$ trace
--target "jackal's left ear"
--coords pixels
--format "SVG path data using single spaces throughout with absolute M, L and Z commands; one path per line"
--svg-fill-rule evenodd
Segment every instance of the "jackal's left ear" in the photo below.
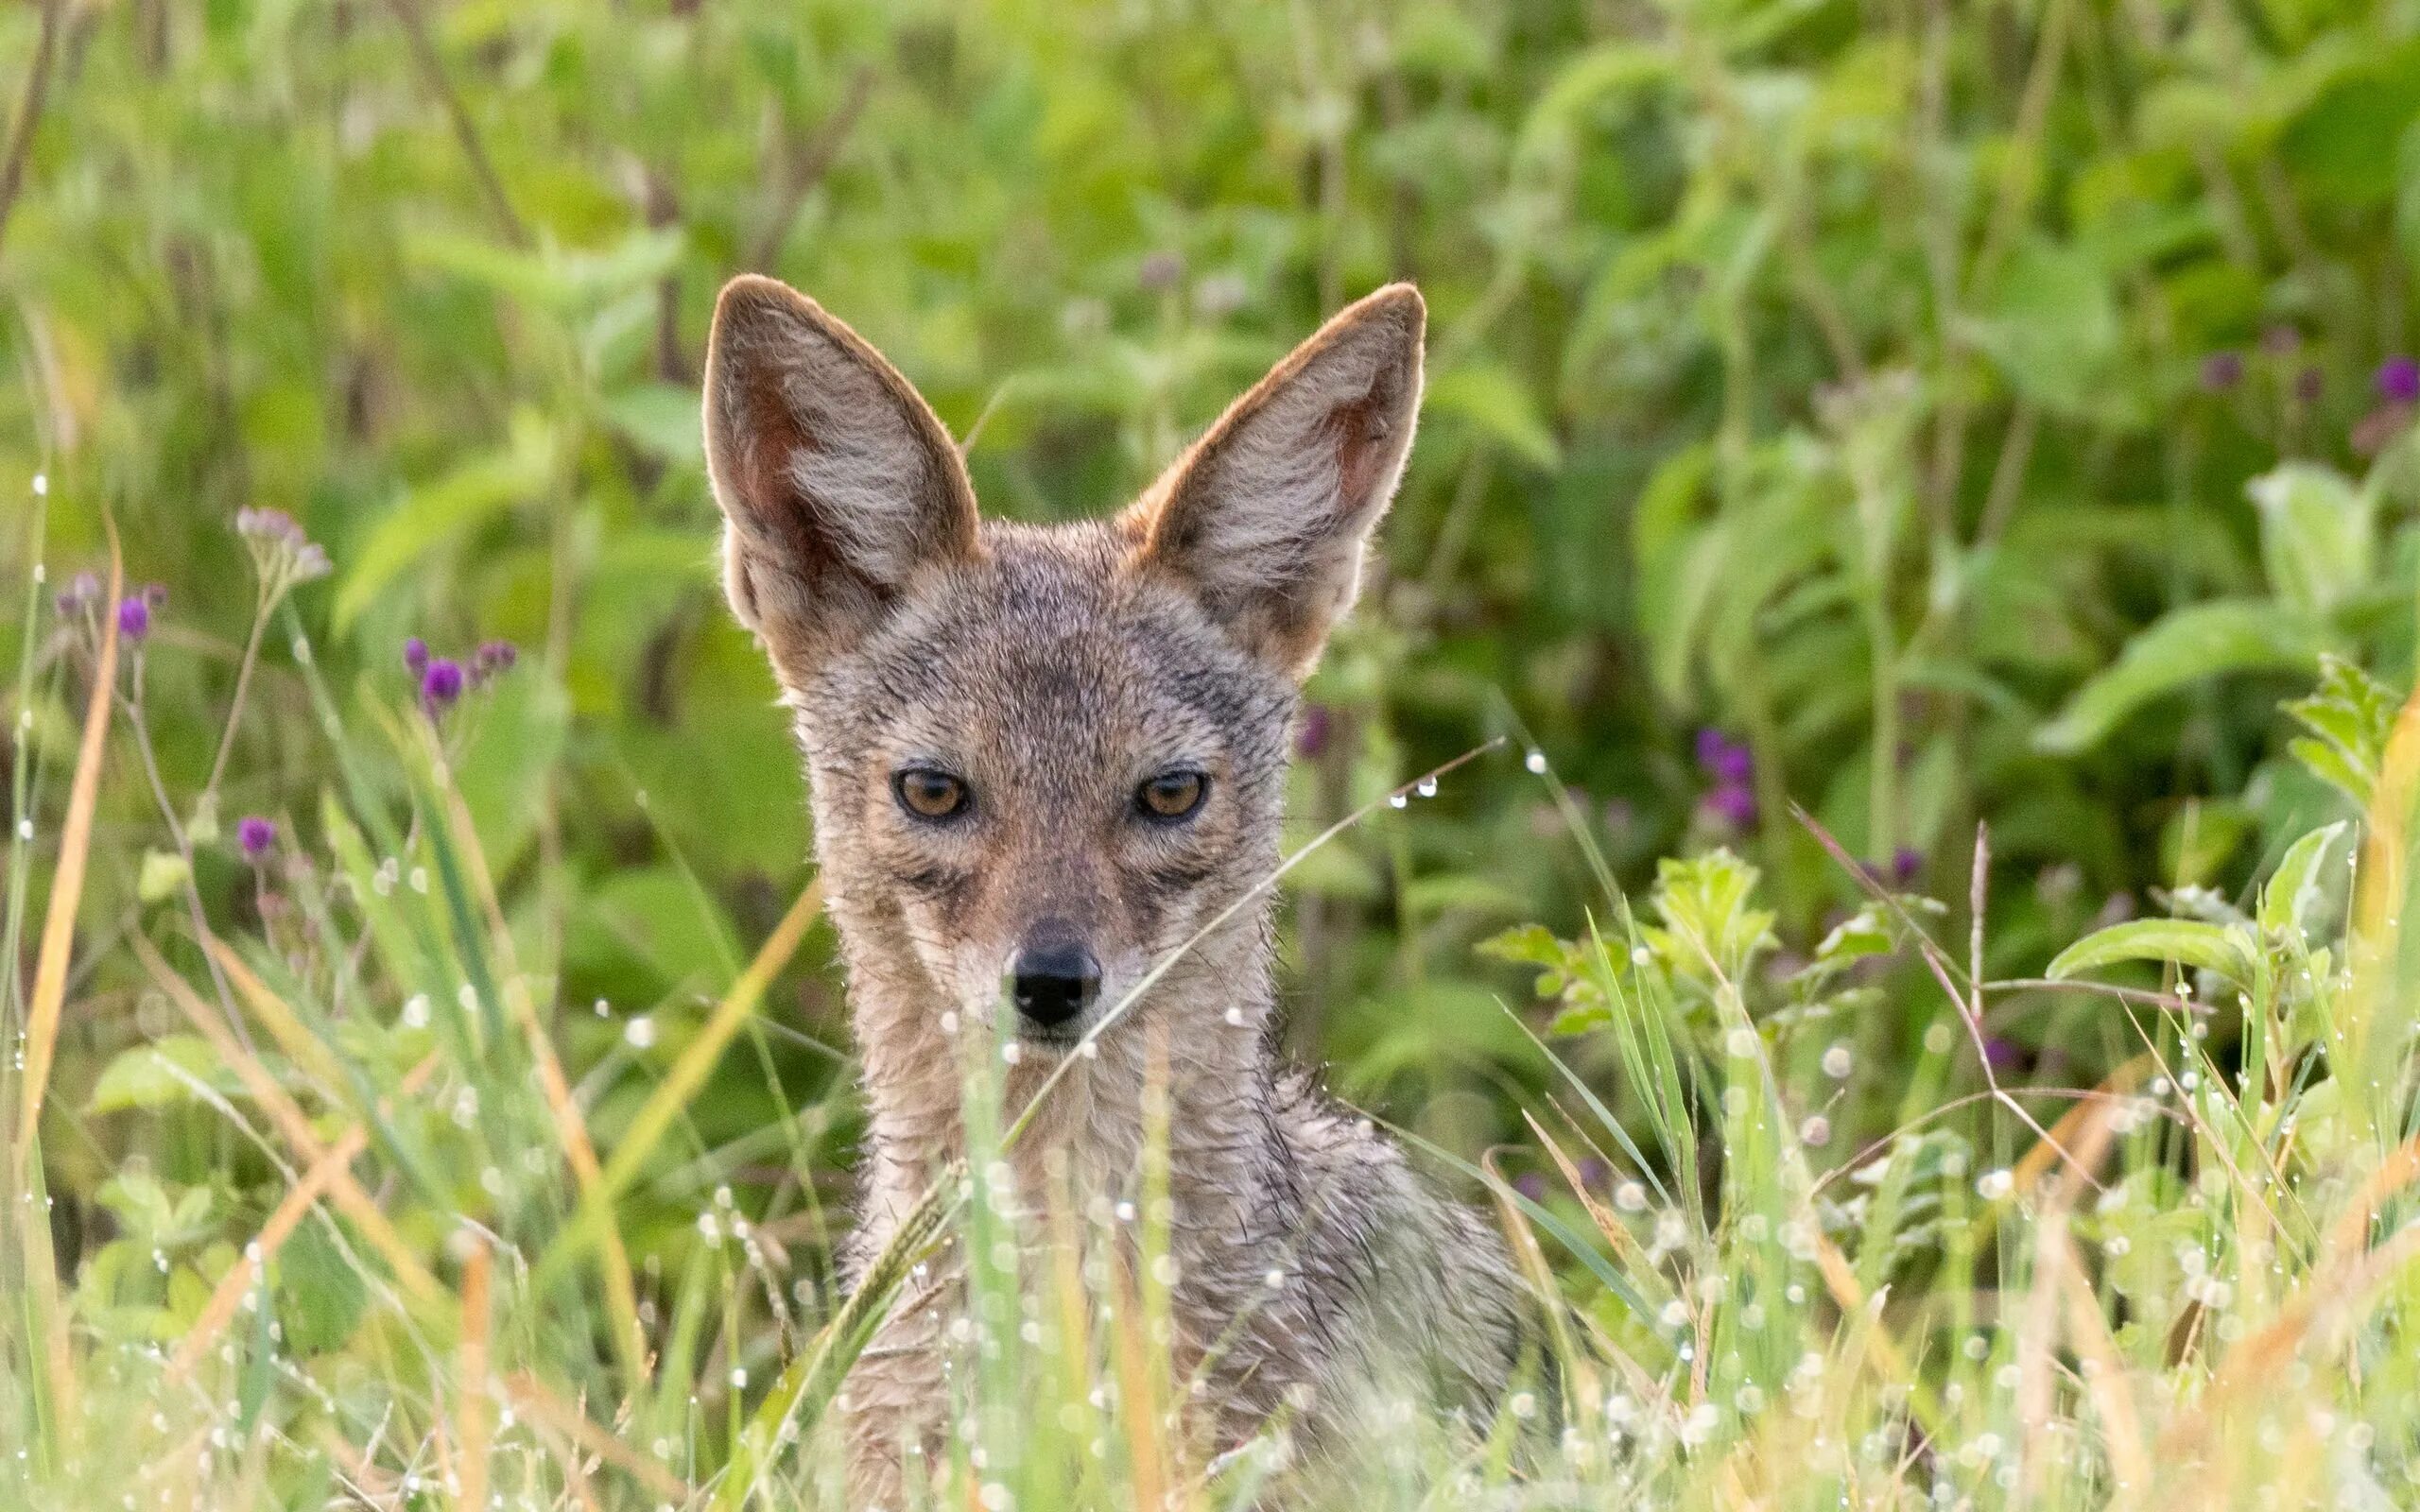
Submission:
M 1331 626 L 1355 600 L 1368 540 L 1392 499 L 1411 443 L 1421 389 L 1425 305 L 1411 284 L 1384 287 L 1340 313 L 1237 401 L 1132 509 L 1132 522 L 1143 534 L 1142 562 L 1181 578 L 1241 644 L 1295 678 L 1309 673 Z
M 871 630 L 918 572 L 969 557 L 978 548 L 976 502 L 961 458 L 942 423 L 913 388 L 873 348 L 812 301 L 775 280 L 751 275 L 729 283 L 718 299 L 706 364 L 703 434 L 713 490 L 726 518 L 724 577 L 735 612 L 763 638 L 780 671 L 796 678 Z

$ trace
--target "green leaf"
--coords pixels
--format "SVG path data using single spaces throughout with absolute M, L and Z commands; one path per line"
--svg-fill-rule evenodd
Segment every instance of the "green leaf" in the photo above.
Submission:
M 2120 348 L 2121 328 L 2116 300 L 2104 270 L 2080 249 L 2035 238 L 2019 245 L 2000 278 L 1996 303 L 1989 317 L 1971 323 L 1968 335 L 1999 367 L 2016 391 L 2055 413 L 2084 420 L 2107 417 L 2113 396 L 2105 381 Z
M 467 746 L 455 762 L 454 775 L 474 821 L 474 829 L 491 871 L 501 876 L 510 869 L 534 833 L 549 778 L 563 749 L 570 720 L 567 698 L 561 685 L 533 669 L 503 674 L 481 697 Z
M 2131 920 L 2100 930 L 2063 951 L 2048 966 L 2047 975 L 2063 980 L 2107 966 L 2132 962 L 2173 962 L 2216 972 L 2242 985 L 2251 985 L 2256 972 L 2254 952 L 2236 929 L 2197 920 L 2161 919 Z
M 2383 204 L 2397 186 L 2396 155 L 2399 141 L 2420 109 L 2420 47 L 2408 45 L 2373 59 L 2366 57 L 2321 89 L 2287 128 L 2278 143 L 2279 154 L 2302 185 L 2325 198 L 2361 207 Z
M 161 902 L 173 896 L 184 885 L 191 873 L 191 868 L 181 853 L 147 848 L 143 853 L 137 879 L 137 896 L 142 902 L 148 904 Z
M 279 1253 L 276 1267 L 277 1314 L 288 1347 L 298 1357 L 336 1350 L 349 1339 L 369 1305 L 368 1284 L 320 1222 L 310 1222 L 295 1230 Z
M 1553 469 L 1561 464 L 1561 446 L 1523 382 L 1506 368 L 1492 364 L 1458 367 L 1435 377 L 1427 384 L 1423 405 L 1429 413 L 1457 416 L 1522 459 L 1540 469 Z
M 703 461 L 700 401 L 695 390 L 666 384 L 645 384 L 614 392 L 603 401 L 603 414 L 615 429 L 635 444 L 664 460 L 695 465 Z
M 1891 954 L 1894 946 L 1879 905 L 1870 902 L 1834 927 L 1818 945 L 1815 954 L 1815 962 L 1822 966 L 1836 967 L 1872 956 Z
M 2300 934 L 2311 923 L 2328 890 L 2322 885 L 2322 865 L 2335 840 L 2346 833 L 2349 821 L 2336 821 L 2301 837 L 2286 851 L 2263 890 L 2257 917 L 2261 929 L 2274 935 Z
M 1755 954 L 1772 943 L 1773 913 L 1747 906 L 1761 873 L 1725 849 L 1719 848 L 1692 858 L 1661 860 L 1651 904 L 1677 938 L 1668 957 L 1674 968 L 1701 977 L 1709 966 L 1736 984 L 1743 980 L 1747 964 Z
M 2034 746 L 2047 753 L 2066 755 L 2091 748 L 2145 703 L 2214 676 L 2249 671 L 2296 671 L 2313 668 L 2327 646 L 2327 634 L 2307 616 L 2280 605 L 2253 600 L 2220 600 L 2178 609 L 2131 639 L 2115 663 L 2079 688 L 2054 721 L 2035 733 Z
M 2319 683 L 2311 695 L 2286 704 L 2284 710 L 2317 738 L 2298 738 L 2289 743 L 2289 751 L 2318 776 L 2342 791 L 2358 808 L 2367 809 L 2400 701 L 2393 692 L 2351 662 L 2331 655 L 2321 657 Z
M 242 1082 L 206 1041 L 193 1035 L 170 1035 L 152 1042 L 130 1047 L 112 1059 L 97 1078 L 85 1110 L 95 1114 L 179 1104 L 194 1097 L 197 1084 L 231 1097 L 243 1095 Z
M 527 413 L 515 415 L 508 446 L 463 464 L 437 481 L 413 490 L 373 526 L 368 539 L 353 555 L 353 564 L 337 592 L 333 613 L 337 629 L 345 630 L 389 583 L 424 556 L 545 489 L 555 468 L 555 434 L 545 422 Z
M 2250 481 L 2246 490 L 2260 513 L 2263 565 L 2272 589 L 2294 608 L 2314 615 L 2330 611 L 2371 583 L 2376 572 L 2376 497 L 2369 489 L 2358 489 L 2335 470 L 2309 463 L 2289 463 Z

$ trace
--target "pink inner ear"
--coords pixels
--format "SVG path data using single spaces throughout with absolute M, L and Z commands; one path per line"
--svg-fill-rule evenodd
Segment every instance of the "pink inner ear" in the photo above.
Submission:
M 1331 412 L 1326 428 L 1336 441 L 1340 510 L 1348 514 L 1360 507 L 1378 485 L 1391 425 L 1383 384 L 1377 384 L 1359 400 L 1340 405 Z
M 761 373 L 742 390 L 747 441 L 737 461 L 742 475 L 735 480 L 735 490 L 750 508 L 752 527 L 779 546 L 790 570 L 804 579 L 816 580 L 843 564 L 809 514 L 815 506 L 800 495 L 792 467 L 797 453 L 815 444 L 793 406 L 783 401 L 776 374 Z

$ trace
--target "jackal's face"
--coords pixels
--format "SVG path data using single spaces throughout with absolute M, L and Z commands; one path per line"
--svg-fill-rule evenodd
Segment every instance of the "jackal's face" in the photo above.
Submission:
M 1423 304 L 1408 285 L 1383 289 L 1339 316 L 1241 399 L 1138 503 L 1111 519 L 1043 529 L 981 520 L 959 453 L 934 414 L 880 354 L 810 301 L 774 281 L 743 277 L 722 293 L 708 359 L 705 435 L 715 491 L 726 516 L 725 581 L 735 610 L 767 645 L 806 749 L 827 891 L 857 968 L 916 978 L 891 984 L 942 1012 L 985 1022 L 1007 991 L 1021 1037 L 1039 1050 L 1072 1045 L 1157 964 L 1216 920 L 1276 865 L 1286 753 L 1297 683 L 1354 595 L 1368 538 L 1392 495 L 1411 438 L 1420 385 Z

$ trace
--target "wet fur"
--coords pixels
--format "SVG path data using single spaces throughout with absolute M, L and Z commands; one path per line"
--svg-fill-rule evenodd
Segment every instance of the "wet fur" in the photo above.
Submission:
M 959 1145 L 959 1068 L 969 1024 L 989 1029 L 1016 943 L 1043 919 L 1073 925 L 1101 958 L 1104 1007 L 1275 868 L 1296 684 L 1355 593 L 1363 552 L 1408 453 L 1419 388 L 1420 300 L 1406 286 L 1382 291 L 1335 319 L 1241 400 L 1132 508 L 1109 519 L 1039 529 L 978 518 L 959 456 L 921 398 L 873 349 L 804 297 L 766 279 L 740 279 L 725 291 L 708 360 L 707 453 L 728 524 L 724 565 L 734 608 L 766 644 L 792 711 L 810 776 L 818 856 L 845 957 L 870 1112 L 860 1221 L 844 1259 L 854 1275 Z M 1062 1081 L 1012 1158 L 1020 1194 L 1067 1193 L 1091 1216 L 1136 1192 L 1151 1057 L 1165 1055 L 1178 1378 L 1201 1370 L 1210 1441 L 1228 1445 L 1283 1408 L 1315 1441 L 1335 1442 L 1378 1383 L 1483 1403 L 1512 1370 L 1519 1308 L 1511 1263 L 1491 1228 L 1424 1181 L 1365 1121 L 1330 1104 L 1273 1054 L 1273 905 L 1264 894 L 1194 946 Z M 942 1296 L 904 1306 L 848 1380 L 853 1486 L 862 1500 L 901 1504 L 904 1451 L 932 1442 L 945 1418 Z M 908 822 L 892 801 L 890 774 L 916 761 L 962 776 L 976 796 L 968 814 L 942 826 Z M 1174 763 L 1208 773 L 1211 797 L 1187 825 L 1138 824 L 1128 800 L 1136 784 Z M 1023 1107 L 1056 1060 L 1045 1048 L 1010 1068 L 1007 1106 Z

